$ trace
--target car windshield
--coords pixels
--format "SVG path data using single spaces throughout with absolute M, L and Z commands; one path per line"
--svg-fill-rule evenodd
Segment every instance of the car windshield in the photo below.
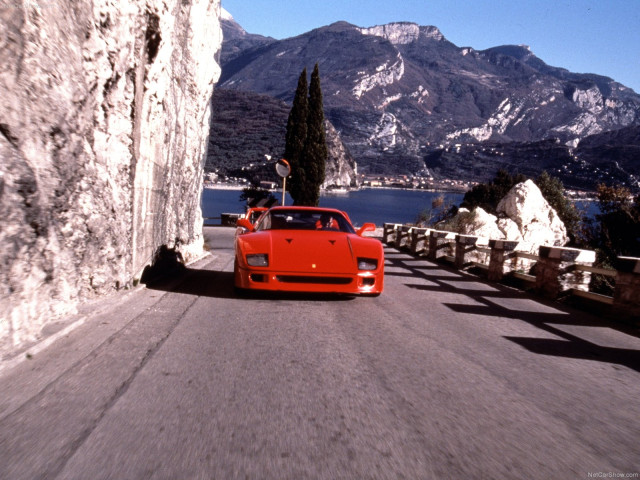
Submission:
M 309 210 L 274 210 L 267 213 L 261 220 L 257 226 L 257 230 L 304 230 L 337 231 L 348 233 L 355 233 L 353 228 L 343 215 L 335 211 Z
M 255 223 L 264 212 L 264 210 L 255 210 L 251 211 L 248 218 L 249 220 L 252 224 Z

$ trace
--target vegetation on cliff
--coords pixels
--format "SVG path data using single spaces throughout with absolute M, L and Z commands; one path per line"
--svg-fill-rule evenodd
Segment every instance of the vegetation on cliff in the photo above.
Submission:
M 640 257 L 640 195 L 633 197 L 630 191 L 626 187 L 602 185 L 598 187 L 597 197 L 601 214 L 596 215 L 596 223 L 591 227 L 590 243 L 597 249 L 602 262 L 613 263 L 615 257 L 622 256 Z

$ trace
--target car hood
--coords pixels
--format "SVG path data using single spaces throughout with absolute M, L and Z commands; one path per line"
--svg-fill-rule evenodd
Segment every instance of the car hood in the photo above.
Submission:
M 357 272 L 357 258 L 362 256 L 380 258 L 379 253 L 381 246 L 377 241 L 342 232 L 324 231 L 286 230 L 269 230 L 246 235 L 240 237 L 243 254 L 258 253 L 269 253 L 269 269 L 285 272 L 328 274 L 351 273 Z

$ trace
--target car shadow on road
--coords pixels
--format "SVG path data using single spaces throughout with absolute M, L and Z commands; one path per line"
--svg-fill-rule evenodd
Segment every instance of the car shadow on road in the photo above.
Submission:
M 550 301 L 537 297 L 532 294 L 500 284 L 490 283 L 483 279 L 462 271 L 407 254 L 385 259 L 390 271 L 387 275 L 406 277 L 408 281 L 405 286 L 420 291 L 429 291 L 461 295 L 474 300 L 475 304 L 444 302 L 442 303 L 453 311 L 473 318 L 486 317 L 497 317 L 523 321 L 558 338 L 554 339 L 503 336 L 507 340 L 513 342 L 533 353 L 560 357 L 591 360 L 625 366 L 640 373 L 640 350 L 602 346 L 586 340 L 575 334 L 566 332 L 562 327 L 590 327 L 607 328 L 636 339 L 640 338 L 640 332 L 637 328 L 595 316 L 588 312 L 580 311 L 557 302 Z M 533 303 L 543 307 L 535 310 L 528 310 L 522 307 Z
M 150 280 L 146 283 L 147 289 L 212 298 L 247 300 L 282 300 L 305 301 L 346 301 L 354 299 L 354 295 L 344 295 L 320 293 L 277 292 L 263 291 L 247 291 L 237 292 L 234 287 L 234 276 L 233 272 L 202 269 L 195 269 L 185 267 L 175 270 L 169 275 Z
M 235 293 L 233 287 L 233 273 L 229 272 L 200 269 L 194 269 L 185 267 L 179 271 L 175 271 L 171 274 L 160 278 L 154 279 L 146 283 L 147 289 L 205 297 L 222 298 L 235 298 Z

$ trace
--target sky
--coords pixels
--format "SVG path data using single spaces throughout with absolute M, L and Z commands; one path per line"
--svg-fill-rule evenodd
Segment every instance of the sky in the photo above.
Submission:
M 368 27 L 401 21 L 437 26 L 447 39 L 459 47 L 472 47 L 478 50 L 509 44 L 528 45 L 536 56 L 551 66 L 561 67 L 577 73 L 594 73 L 610 77 L 640 93 L 640 0 L 385 0 L 222 0 L 222 5 L 247 32 L 281 39 L 291 37 L 343 20 L 361 27 Z

